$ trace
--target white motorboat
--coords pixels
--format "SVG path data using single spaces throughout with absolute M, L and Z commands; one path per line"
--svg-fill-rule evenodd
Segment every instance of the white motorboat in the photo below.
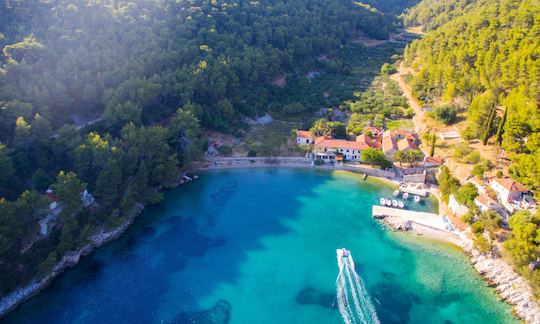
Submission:
M 381 197 L 380 200 L 380 204 L 384 206 L 386 203 L 386 199 L 383 197 Z
M 420 203 L 420 196 L 416 195 L 414 197 L 414 201 L 418 203 L 419 201 Z
M 336 250 L 336 254 L 338 263 L 339 270 L 342 271 L 344 264 L 348 264 L 353 270 L 355 266 L 354 261 L 352 257 L 351 252 L 344 248 L 342 248 Z
M 406 199 L 404 200 L 408 199 L 409 195 L 409 193 L 405 192 L 403 195 L 403 199 Z
M 398 201 L 398 207 L 402 209 L 405 207 L 403 201 Z
M 393 196 L 396 196 L 394 197 L 398 196 L 400 191 L 399 190 L 395 190 L 393 193 Z
M 391 202 L 393 207 L 395 208 L 398 207 L 398 201 L 396 200 L 392 200 L 392 202 Z
M 386 206 L 390 207 L 392 203 L 390 199 L 386 198 L 388 199 L 384 199 L 386 200 Z

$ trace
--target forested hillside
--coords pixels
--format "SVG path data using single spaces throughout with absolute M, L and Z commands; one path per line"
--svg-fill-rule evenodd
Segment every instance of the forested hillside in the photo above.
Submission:
M 423 39 L 415 41 L 406 50 L 404 63 L 412 67 L 416 74 L 412 77 L 411 85 L 418 98 L 431 105 L 452 105 L 465 113 L 466 125 L 461 135 L 465 141 L 478 141 L 484 145 L 493 145 L 502 149 L 512 162 L 509 168 L 510 175 L 523 184 L 540 198 L 540 2 L 535 0 L 456 0 L 438 1 L 426 0 L 404 14 L 405 22 L 411 25 L 421 24 L 427 33 Z M 538 293 L 540 287 L 540 269 L 531 266 L 537 259 L 540 240 L 540 214 L 528 211 L 519 211 L 508 220 L 510 232 L 501 236 L 493 235 L 500 230 L 500 218 L 494 213 L 478 217 L 471 213 L 466 214 L 463 219 L 470 224 L 472 232 L 476 233 L 475 243 L 481 250 L 491 251 L 493 246 L 484 233 L 490 233 L 489 239 L 497 237 L 503 248 L 498 251 L 512 260 L 518 271 L 530 281 Z M 443 192 L 452 186 L 459 187 L 457 179 L 443 175 L 438 180 Z M 448 167 L 443 170 L 448 174 Z
M 540 184 L 540 2 L 533 0 L 457 1 L 425 1 L 407 13 L 406 21 L 412 24 L 424 23 L 427 30 L 431 30 L 423 39 L 413 42 L 405 53 L 405 63 L 418 70 L 412 81 L 412 86 L 417 96 L 428 101 L 439 100 L 456 103 L 467 110 L 468 126 L 463 135 L 467 139 L 481 139 L 485 144 L 498 142 L 508 153 L 513 162 L 510 172 L 513 177 L 538 193 Z
M 173 185 L 178 179 L 178 169 L 203 152 L 205 143 L 201 135 L 202 128 L 232 131 L 241 119 L 267 110 L 275 96 L 272 79 L 283 73 L 304 72 L 316 62 L 318 56 L 334 52 L 360 32 L 383 40 L 393 28 L 393 18 L 383 15 L 375 8 L 358 2 L 337 0 L 257 1 L 230 0 L 152 1 L 80 0 L 62 1 L 9 0 L 0 5 L 0 45 L 2 49 L 0 75 L 0 270 L 0 295 L 49 272 L 62 255 L 87 243 L 89 237 L 102 229 L 109 230 L 125 222 L 135 211 L 137 204 L 155 203 L 162 199 L 158 189 Z M 47 220 L 52 230 L 45 237 L 40 232 L 39 220 Z M 81 194 L 86 188 L 95 196 L 96 202 L 81 201 Z M 55 209 L 48 208 L 53 199 L 60 203 Z M 54 193 L 44 194 L 49 187 Z

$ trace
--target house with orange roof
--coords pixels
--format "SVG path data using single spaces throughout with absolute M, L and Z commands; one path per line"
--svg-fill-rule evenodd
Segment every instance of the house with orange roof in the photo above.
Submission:
M 380 149 L 378 150 L 382 149 L 382 139 L 383 129 L 378 127 L 365 127 L 362 134 L 356 136 L 356 141 L 364 144 L 371 148 Z
M 382 149 L 385 154 L 387 158 L 392 159 L 394 154 L 398 151 L 403 151 L 414 150 L 418 149 L 419 142 L 417 134 L 404 130 L 394 130 L 392 131 L 385 131 L 382 136 Z
M 373 138 L 377 138 L 381 137 L 382 139 L 383 129 L 380 127 L 368 126 L 363 129 L 363 133 Z
M 307 131 L 299 130 L 296 133 L 296 143 L 300 145 L 312 145 L 314 142 L 314 136 L 312 132 L 311 131 Z
M 474 204 L 483 212 L 490 210 L 493 210 L 502 215 L 506 218 L 508 216 L 503 207 L 494 199 L 485 194 L 481 194 L 474 199 Z
M 537 204 L 534 199 L 531 193 L 525 186 L 511 178 L 507 177 L 508 178 L 493 178 L 490 182 L 491 188 L 497 193 L 497 197 L 500 202 L 509 212 L 513 213 L 518 210 L 533 210 L 537 208 Z
M 438 167 L 444 164 L 445 159 L 444 158 L 440 156 L 436 156 L 430 157 L 431 156 L 426 156 L 424 159 L 424 167 Z
M 343 159 L 351 161 L 360 161 L 361 151 L 370 147 L 364 143 L 356 141 L 352 141 L 341 139 L 334 139 L 322 136 L 316 138 L 313 149 L 313 157 L 317 159 L 321 159 L 329 161 L 337 161 L 337 156 L 341 156 L 340 160 Z

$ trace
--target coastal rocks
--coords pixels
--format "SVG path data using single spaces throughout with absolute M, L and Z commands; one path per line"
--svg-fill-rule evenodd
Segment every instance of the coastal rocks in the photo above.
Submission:
M 513 306 L 513 311 L 516 316 L 522 319 L 527 323 L 540 324 L 540 308 L 531 288 L 528 282 L 514 271 L 511 265 L 500 259 L 494 259 L 487 255 L 482 254 L 473 248 L 471 241 L 462 236 L 458 236 L 458 239 L 450 241 L 463 249 L 466 254 L 470 257 L 470 260 L 476 271 L 484 277 L 488 285 L 494 288 L 497 293 L 502 300 Z M 394 217 L 383 217 L 382 222 L 392 229 L 400 231 L 412 230 L 421 234 L 418 230 Z
M 494 286 L 496 291 L 501 299 L 514 306 L 514 311 L 516 315 L 528 323 L 540 323 L 540 308 L 536 302 L 533 292 L 527 281 L 517 274 L 510 265 L 500 259 L 493 259 L 486 255 L 480 253 L 469 244 L 464 247 L 465 252 L 470 256 L 472 264 L 475 268 L 490 284 Z
M 141 213 L 144 208 L 142 204 L 137 204 L 133 216 L 127 221 L 120 226 L 111 231 L 106 232 L 102 229 L 98 234 L 90 237 L 90 243 L 77 250 L 66 253 L 58 263 L 53 268 L 50 274 L 39 280 L 34 280 L 26 286 L 18 289 L 0 299 L 0 319 L 12 310 L 22 303 L 38 293 L 49 285 L 56 276 L 63 272 L 66 268 L 71 267 L 77 264 L 82 256 L 90 254 L 97 248 L 108 242 L 117 238 L 130 226 L 133 221 L 134 217 Z
M 379 216 L 375 218 L 381 219 L 384 223 L 385 224 L 391 228 L 397 231 L 408 231 L 412 229 L 412 225 L 410 221 L 405 221 L 399 218 L 390 216 L 385 216 L 387 217 L 381 216 L 383 217 Z

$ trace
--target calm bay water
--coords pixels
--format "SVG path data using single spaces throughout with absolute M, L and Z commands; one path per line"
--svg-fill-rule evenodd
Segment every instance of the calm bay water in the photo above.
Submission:
M 385 231 L 371 216 L 371 204 L 377 204 L 380 196 L 391 196 L 392 189 L 378 182 L 364 181 L 353 175 L 320 171 L 287 169 L 250 169 L 205 172 L 193 183 L 168 192 L 166 201 L 157 207 L 149 208 L 119 240 L 108 244 L 59 277 L 49 288 L 23 305 L 5 320 L 15 323 L 218 323 L 342 323 L 340 313 L 333 307 L 337 272 L 335 248 L 345 247 L 352 251 L 358 272 L 365 281 L 382 323 L 513 323 L 509 306 L 500 301 L 468 264 L 465 256 L 455 248 L 407 234 Z M 423 206 L 408 203 L 416 209 L 430 210 L 434 208 L 428 200 Z

